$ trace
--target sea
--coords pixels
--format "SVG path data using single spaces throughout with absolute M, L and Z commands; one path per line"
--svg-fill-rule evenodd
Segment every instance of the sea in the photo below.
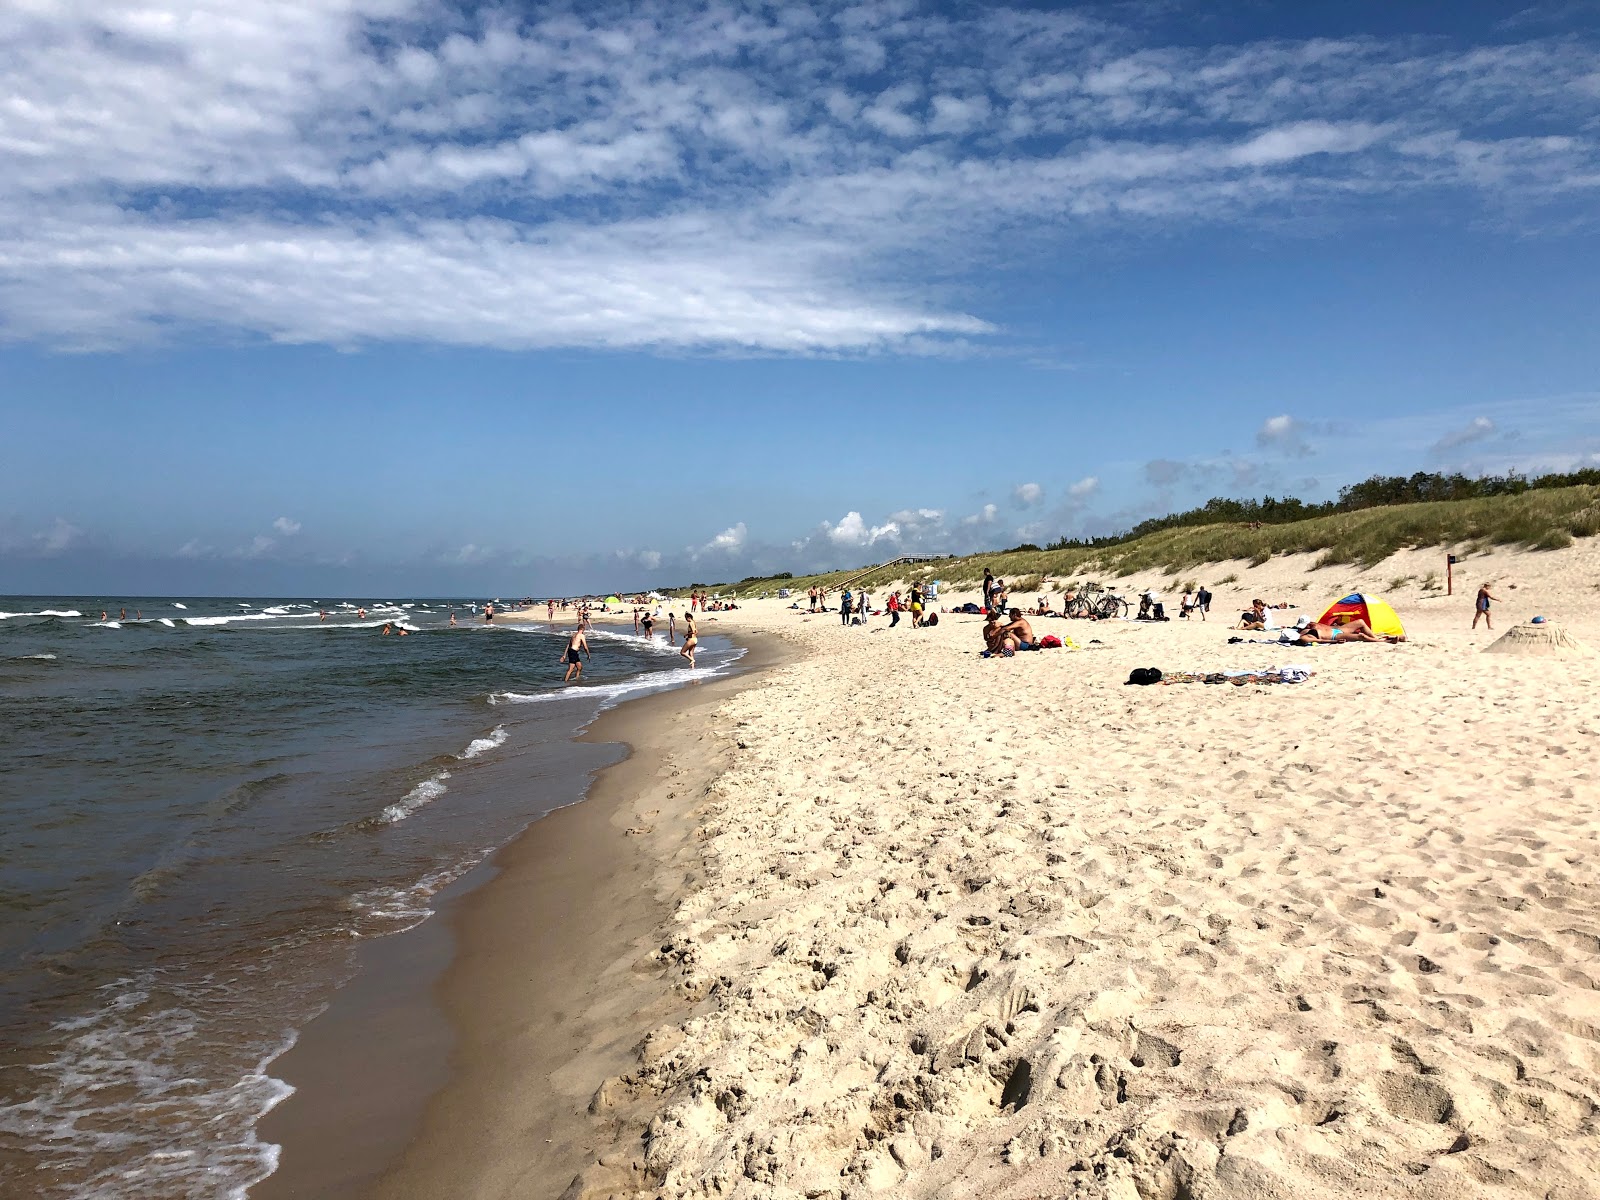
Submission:
M 401 932 L 430 917 L 435 895 L 551 810 L 580 801 L 594 772 L 620 757 L 620 749 L 574 739 L 607 706 L 735 670 L 741 649 L 709 636 L 691 670 L 661 635 L 649 642 L 626 627 L 591 630 L 592 659 L 579 685 L 563 685 L 565 628 L 483 622 L 479 605 L 436 598 L 324 601 L 306 598 L 0 596 L 0 1196 L 190 1198 L 238 1197 L 274 1170 L 278 1149 L 257 1137 L 258 1122 L 291 1091 L 272 1065 L 353 974 L 361 941 Z

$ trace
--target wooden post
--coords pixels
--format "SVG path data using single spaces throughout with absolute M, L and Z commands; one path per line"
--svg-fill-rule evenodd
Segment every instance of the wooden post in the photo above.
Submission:
M 1453 554 L 1447 554 L 1447 596 L 1453 595 L 1453 566 L 1457 561 L 1457 557 Z

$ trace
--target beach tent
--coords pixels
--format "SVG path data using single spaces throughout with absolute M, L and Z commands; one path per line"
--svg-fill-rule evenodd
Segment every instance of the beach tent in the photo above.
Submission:
M 616 594 L 605 598 L 605 603 L 620 603 L 620 599 Z
M 1363 620 L 1374 633 L 1383 636 L 1405 638 L 1405 631 L 1394 609 L 1383 600 L 1358 593 L 1352 593 L 1333 603 L 1318 619 L 1321 623 L 1338 626 L 1354 620 Z

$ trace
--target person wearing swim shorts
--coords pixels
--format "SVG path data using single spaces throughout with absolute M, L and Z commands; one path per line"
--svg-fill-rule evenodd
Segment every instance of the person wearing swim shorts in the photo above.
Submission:
M 1037 644 L 1037 640 L 1029 622 L 1019 609 L 1013 607 L 1009 612 L 1009 622 L 998 627 L 997 633 L 1002 653 L 1006 651 L 1033 650 Z
M 566 675 L 563 682 L 581 681 L 584 657 L 593 661 L 584 632 L 580 629 L 570 634 L 568 644 L 562 659 L 566 664 Z

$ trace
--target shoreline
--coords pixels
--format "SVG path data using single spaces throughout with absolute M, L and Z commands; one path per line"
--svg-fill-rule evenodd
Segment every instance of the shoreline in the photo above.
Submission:
M 776 638 L 739 634 L 734 641 L 746 651 L 735 674 L 649 695 L 602 712 L 575 740 L 620 746 L 623 758 L 596 771 L 580 801 L 549 812 L 442 893 L 437 919 L 362 949 L 361 971 L 284 1057 L 298 1093 L 262 1122 L 264 1140 L 281 1141 L 277 1171 L 248 1190 L 251 1200 L 323 1196 L 414 1197 L 505 1194 L 558 1195 L 581 1170 L 612 1172 L 621 1154 L 597 1155 L 591 1143 L 602 1134 L 614 1142 L 628 1122 L 626 1108 L 613 1109 L 600 1123 L 588 1111 L 596 1087 L 632 1066 L 632 1050 L 645 1032 L 683 1009 L 665 967 L 649 960 L 678 894 L 695 875 L 694 802 L 721 771 L 724 755 L 711 729 L 685 730 L 781 660 Z M 691 738 L 699 759 L 663 776 L 670 754 Z M 407 1052 L 386 1058 L 384 1050 L 397 1044 Z M 361 1024 L 376 1019 L 381 1035 Z

